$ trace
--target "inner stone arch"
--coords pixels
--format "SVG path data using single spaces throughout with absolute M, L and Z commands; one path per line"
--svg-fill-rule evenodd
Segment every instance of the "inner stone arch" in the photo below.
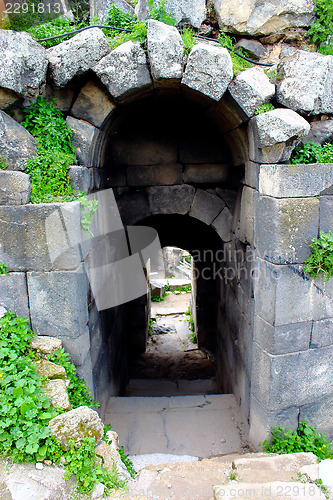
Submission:
M 241 262 L 245 262 L 247 244 L 246 237 L 239 239 L 242 184 L 248 155 L 246 125 L 243 114 L 227 92 L 219 103 L 190 89 L 169 86 L 117 105 L 104 122 L 92 148 L 91 163 L 99 169 L 101 189 L 113 188 L 122 220 L 125 226 L 142 225 L 153 227 L 158 231 L 162 246 L 173 245 L 186 249 L 192 254 L 196 252 L 198 277 L 195 281 L 196 309 L 196 321 L 199 345 L 213 351 L 217 358 L 217 376 L 220 393 L 233 392 L 241 403 L 245 421 L 249 417 L 250 352 L 238 353 L 237 338 L 245 338 L 251 326 L 249 320 L 242 323 L 246 314 L 250 316 L 252 285 L 246 286 L 249 299 L 244 307 L 239 304 L 235 294 L 236 278 L 227 276 L 227 268 L 236 264 L 230 262 L 231 250 L 235 250 Z M 142 353 L 146 345 L 149 320 L 149 298 L 147 289 L 147 295 L 118 308 L 98 314 L 92 301 L 90 309 L 91 321 L 91 347 L 93 352 L 96 330 L 107 347 L 104 357 L 108 370 L 107 378 L 101 373 L 103 363 L 99 362 L 94 374 L 97 386 L 102 393 L 111 390 L 112 395 L 123 394 L 128 380 L 127 359 L 128 354 Z M 251 275 L 244 273 L 243 280 L 250 284 Z

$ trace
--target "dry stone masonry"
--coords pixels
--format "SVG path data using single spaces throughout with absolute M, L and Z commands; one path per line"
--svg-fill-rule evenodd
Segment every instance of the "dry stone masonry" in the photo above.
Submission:
M 101 415 L 110 394 L 121 394 L 127 382 L 127 353 L 144 351 L 150 311 L 147 297 L 102 312 L 98 311 L 87 280 L 83 258 L 77 246 L 51 261 L 45 220 L 54 216 L 53 240 L 63 244 L 63 230 L 54 214 L 61 212 L 62 222 L 74 241 L 81 241 L 80 203 L 29 204 L 31 185 L 24 171 L 25 163 L 36 155 L 36 143 L 29 133 L 9 114 L 10 109 L 19 112 L 36 94 L 55 98 L 73 132 L 73 142 L 79 161 L 68 172 L 73 186 L 86 192 L 113 188 L 120 215 L 111 213 L 103 222 L 106 234 L 127 226 L 145 224 L 158 228 L 163 246 L 171 244 L 201 254 L 196 264 L 196 326 L 200 345 L 214 347 L 217 355 L 217 379 L 221 392 L 234 393 L 250 426 L 253 445 L 267 437 L 272 424 L 296 428 L 299 419 L 305 419 L 333 437 L 332 407 L 333 305 L 332 280 L 312 279 L 302 271 L 312 238 L 333 228 L 333 164 L 288 165 L 294 146 L 310 137 L 319 141 L 333 137 L 332 120 L 322 121 L 320 115 L 332 113 L 332 57 L 295 50 L 281 62 L 282 79 L 276 88 L 261 69 L 249 69 L 234 76 L 229 51 L 206 42 L 195 45 L 186 59 L 180 35 L 175 28 L 149 20 L 146 51 L 131 40 L 111 51 L 102 31 L 94 27 L 46 51 L 27 34 L 0 30 L 1 61 L 0 66 L 0 153 L 7 168 L 0 172 L 0 261 L 8 266 L 9 274 L 0 276 L 0 307 L 29 318 L 34 332 L 60 340 L 101 404 Z M 268 4 L 265 19 L 258 19 L 259 2 L 242 5 L 242 13 L 230 2 L 214 1 L 220 25 L 241 34 L 268 34 L 290 25 L 291 12 L 296 26 L 308 26 L 313 16 L 313 2 Z M 204 17 L 202 2 L 165 2 L 178 19 L 199 27 Z M 55 434 L 63 424 L 72 430 L 81 422 L 73 409 L 52 423 Z M 254 117 L 257 107 L 274 99 L 276 89 L 279 108 Z M 117 257 L 120 234 L 110 239 L 110 253 Z M 139 0 L 137 11 L 144 19 L 147 2 Z M 201 258 L 208 249 L 216 256 L 209 264 Z M 58 374 L 55 392 L 67 382 Z M 214 273 L 215 281 L 202 279 L 207 270 Z M 87 409 L 87 420 L 98 414 Z

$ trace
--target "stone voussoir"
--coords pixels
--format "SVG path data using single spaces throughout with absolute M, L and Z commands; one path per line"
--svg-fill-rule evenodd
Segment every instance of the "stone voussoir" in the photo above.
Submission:
M 166 25 L 167 24 L 154 20 L 149 20 L 148 24 L 147 39 L 148 58 L 153 79 L 157 81 L 165 79 L 181 79 L 183 73 L 184 59 L 184 43 L 178 31 L 175 27 Z
M 71 114 L 76 118 L 84 120 L 97 127 L 100 127 L 108 115 L 115 109 L 115 105 L 111 99 L 103 89 L 93 81 L 88 81 L 82 88 L 71 110 Z
M 51 419 L 48 425 L 53 436 L 54 436 L 59 440 L 63 450 L 69 450 L 69 440 L 73 439 L 75 443 L 80 445 L 85 437 L 94 437 L 97 445 L 99 443 L 104 433 L 104 426 L 102 421 L 99 417 L 97 412 L 86 406 L 82 406 Z
M 65 41 L 54 47 L 48 50 L 50 79 L 58 87 L 63 87 L 74 77 L 82 74 L 91 69 L 105 56 L 111 51 L 106 37 L 101 29 L 97 28 L 93 28 L 79 33 L 69 40 Z
M 217 101 L 221 99 L 225 92 L 233 77 L 233 68 L 232 61 L 227 49 L 206 44 L 202 43 L 196 45 L 191 49 L 184 74 L 181 83 L 186 86 L 195 90 Z
M 165 186 L 151 187 L 146 189 L 150 210 L 152 214 L 173 214 L 175 213 L 183 215 L 187 214 L 191 207 L 194 197 L 195 187 L 184 184 L 179 186 L 173 186 L 163 187 Z
M 100 60 L 100 61 L 93 69 L 102 82 L 114 98 L 120 100 L 134 93 L 143 92 L 152 87 L 152 82 L 147 62 L 145 53 L 138 43 L 133 43 L 131 40 L 122 44 Z

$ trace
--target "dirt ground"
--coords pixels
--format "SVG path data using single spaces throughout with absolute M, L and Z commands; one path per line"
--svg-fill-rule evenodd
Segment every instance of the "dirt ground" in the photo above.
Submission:
M 152 304 L 156 319 L 152 328 L 153 332 L 149 339 L 146 352 L 134 361 L 130 367 L 130 378 L 141 379 L 161 379 L 175 381 L 182 379 L 192 380 L 199 379 L 208 379 L 215 376 L 215 365 L 213 357 L 209 354 L 199 349 L 197 344 L 190 341 L 191 332 L 188 321 L 189 317 L 184 312 L 188 310 L 190 298 L 190 294 L 176 294 L 172 293 L 166 297 L 164 301 Z M 175 310 L 184 313 L 177 314 L 170 314 Z

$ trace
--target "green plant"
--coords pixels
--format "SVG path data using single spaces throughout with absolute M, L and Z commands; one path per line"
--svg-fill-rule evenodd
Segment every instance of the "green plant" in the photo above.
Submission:
M 196 335 L 195 332 L 192 332 L 189 336 L 190 343 L 191 342 L 195 344 L 197 341 Z M 191 330 L 191 327 L 190 328 Z
M 136 471 L 134 469 L 132 461 L 129 459 L 124 450 L 123 446 L 120 446 L 118 450 L 122 461 L 126 467 L 126 468 L 133 479 L 136 475 Z
M 29 28 L 30 29 L 25 30 L 32 35 L 36 40 L 41 39 L 63 34 L 69 32 L 73 31 L 84 26 L 82 25 L 73 25 L 71 21 L 68 18 L 62 17 L 54 19 L 42 24 L 38 24 Z M 43 47 L 49 48 L 54 46 L 72 37 L 74 35 L 68 35 L 68 36 L 46 41 L 40 42 Z
M 236 473 L 235 471 L 231 471 L 230 474 L 229 479 L 232 480 L 236 480 Z
M 131 32 L 120 32 L 116 30 L 103 30 L 108 40 L 111 49 L 113 49 L 125 42 L 129 41 L 138 42 L 144 44 L 147 33 L 147 23 L 143 22 L 139 22 L 136 16 L 132 16 L 130 13 L 126 13 L 122 11 L 113 4 L 110 7 L 109 14 L 105 24 L 115 27 L 132 30 Z
M 264 71 L 265 73 L 268 77 L 271 83 L 277 84 L 281 82 L 283 78 L 283 73 L 280 69 L 279 71 L 272 69 L 265 69 Z
M 301 421 L 296 431 L 287 430 L 282 426 L 273 428 L 271 432 L 272 436 L 272 442 L 271 444 L 266 440 L 258 445 L 262 445 L 265 452 L 283 454 L 302 452 L 313 452 L 320 461 L 327 458 L 333 458 L 333 454 L 330 443 L 327 437 L 318 432 L 314 427 L 310 427 L 306 421 Z
M 151 18 L 162 22 L 168 25 L 170 25 L 175 26 L 177 21 L 175 17 L 173 16 L 171 11 L 166 11 L 165 6 L 165 0 L 148 0 L 148 6 Z
M 192 29 L 190 28 L 183 28 L 183 30 L 181 36 L 184 43 L 184 50 L 185 54 L 189 54 L 192 48 L 195 44 L 194 33 Z
M 80 203 L 81 215 L 81 225 L 84 233 L 89 236 L 90 234 L 89 227 L 92 222 L 92 218 L 93 214 L 97 211 L 98 207 L 98 200 L 88 200 L 87 196 L 84 192 L 80 191 L 78 194 L 78 198 Z
M 311 38 L 311 42 L 317 45 L 320 52 L 324 54 L 332 54 L 333 50 L 332 35 L 333 37 L 333 5 L 331 0 L 316 0 L 315 12 L 317 17 L 316 21 L 312 24 L 308 32 Z
M 120 488 L 124 486 L 124 481 L 120 480 L 117 471 L 115 462 L 111 473 L 101 466 L 99 459 L 96 454 L 95 449 L 96 442 L 94 437 L 88 437 L 83 439 L 81 446 L 76 445 L 74 441 L 69 441 L 70 449 L 64 454 L 65 460 L 64 466 L 65 468 L 65 479 L 69 479 L 72 474 L 76 474 L 77 484 L 76 488 L 78 493 L 88 493 L 92 491 L 96 483 L 100 483 L 104 485 L 107 491 L 113 488 Z
M 35 103 L 30 103 L 30 108 L 24 111 L 25 119 L 21 124 L 36 138 L 38 149 L 38 156 L 27 163 L 25 169 L 26 173 L 30 174 L 32 187 L 31 200 L 32 203 L 50 202 L 57 200 L 70 201 L 75 198 L 73 189 L 68 176 L 68 169 L 76 160 L 76 152 L 71 143 L 72 131 L 68 128 L 61 112 L 55 106 L 55 99 L 49 103 L 44 99 L 39 96 Z
M 162 297 L 158 296 L 151 295 L 151 301 L 156 302 L 162 302 L 164 299 L 165 295 L 161 296 Z
M 46 8 L 40 8 L 41 3 L 40 0 L 26 0 L 20 4 L 20 8 L 15 8 L 18 4 L 13 3 L 11 4 L 13 8 L 9 10 L 9 15 L 10 29 L 17 31 L 27 31 L 30 27 L 35 26 L 42 23 L 50 21 L 54 15 Z M 6 8 L 10 8 L 9 6 Z
M 152 327 L 154 323 L 154 320 L 151 318 L 150 318 L 148 330 L 148 335 L 151 336 L 152 336 Z
M 8 269 L 6 265 L 2 263 L 0 263 L 0 275 L 7 275 L 8 273 Z
M 233 50 L 229 51 L 232 60 L 233 66 L 234 74 L 238 74 L 239 72 L 249 68 L 253 67 L 253 65 L 240 57 L 234 52 L 234 47 L 235 39 L 226 34 L 223 30 L 220 30 L 218 37 L 219 42 L 222 47 L 231 49 Z M 237 51 L 240 54 L 244 55 L 242 48 L 237 49 Z
M 87 388 L 84 379 L 78 379 L 75 366 L 70 360 L 69 354 L 62 348 L 58 350 L 47 356 L 48 360 L 53 362 L 64 367 L 66 372 L 66 376 L 69 381 L 69 384 L 67 388 L 69 396 L 70 401 L 72 408 L 76 408 L 80 406 L 87 406 L 91 408 L 95 408 L 99 407 L 99 402 L 92 403 L 92 399 L 88 389 Z
M 310 244 L 312 251 L 311 256 L 304 260 L 305 264 L 303 271 L 311 275 L 314 279 L 324 273 L 326 273 L 326 277 L 325 281 L 328 281 L 330 276 L 333 276 L 333 232 L 325 233 L 321 231 L 320 233 L 320 237 L 312 239 L 312 243 Z
M 257 115 L 270 111 L 274 110 L 275 108 L 275 106 L 271 103 L 267 103 L 260 105 L 256 110 L 254 114 Z
M 296 147 L 293 152 L 290 159 L 290 163 L 294 164 L 327 163 L 333 163 L 333 144 L 326 143 L 328 144 L 321 145 L 312 141 L 310 141 L 302 145 Z
M 2 156 L 0 156 L 0 170 L 6 170 L 7 168 L 7 167 L 4 161 Z

